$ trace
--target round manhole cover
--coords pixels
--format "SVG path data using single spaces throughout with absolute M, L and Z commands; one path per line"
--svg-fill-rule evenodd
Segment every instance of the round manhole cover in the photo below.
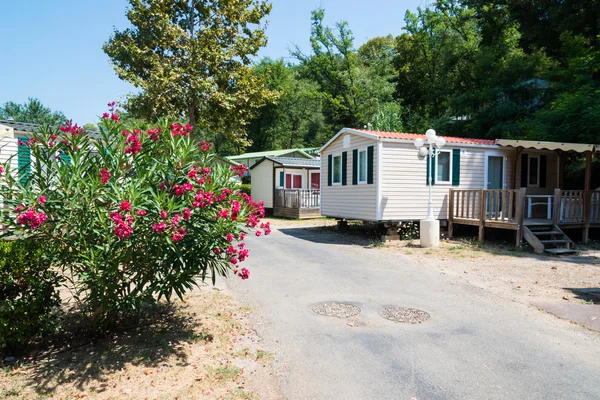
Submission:
M 395 322 L 410 323 L 415 324 L 420 323 L 426 321 L 430 318 L 430 314 L 422 310 L 417 309 L 413 308 L 389 307 L 385 307 L 381 310 L 380 315 L 384 318 Z
M 319 315 L 326 316 L 342 318 L 346 318 L 357 315 L 361 312 L 360 308 L 351 304 L 342 303 L 334 302 L 324 302 L 316 304 L 312 307 L 312 311 Z

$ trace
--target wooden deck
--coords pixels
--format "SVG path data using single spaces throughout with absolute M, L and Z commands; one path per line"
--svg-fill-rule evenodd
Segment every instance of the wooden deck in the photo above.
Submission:
M 526 188 L 516 190 L 462 190 L 450 189 L 449 198 L 448 226 L 449 236 L 452 237 L 454 224 L 479 226 L 479 240 L 484 241 L 484 228 L 508 229 L 516 231 L 516 244 L 520 247 L 523 237 L 523 226 L 542 226 L 553 225 L 563 228 L 583 228 L 583 243 L 588 242 L 589 227 L 600 227 L 600 191 L 577 191 L 556 189 L 549 202 L 550 207 L 544 215 L 552 218 L 534 218 L 531 214 L 531 207 L 527 208 L 527 199 Z
M 273 215 L 286 218 L 301 219 L 320 218 L 320 190 L 288 189 L 276 189 L 275 193 Z

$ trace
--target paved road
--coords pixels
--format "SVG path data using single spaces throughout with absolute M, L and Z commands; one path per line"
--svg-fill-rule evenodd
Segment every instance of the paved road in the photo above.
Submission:
M 253 273 L 249 281 L 231 280 L 228 284 L 236 295 L 256 306 L 255 323 L 267 349 L 274 352 L 277 360 L 275 367 L 281 379 L 283 393 L 289 400 L 384 399 L 428 400 L 433 399 L 600 399 L 600 335 L 521 304 L 508 301 L 434 270 L 416 266 L 404 257 L 392 257 L 384 251 L 335 242 L 337 234 L 295 228 L 275 230 L 270 237 L 248 240 L 252 255 L 246 265 Z M 381 318 L 377 312 L 386 304 L 420 308 L 432 314 L 429 321 L 419 325 L 398 324 Z M 345 320 L 315 315 L 311 310 L 311 305 L 323 301 L 343 301 L 358 305 L 362 310 L 361 316 Z

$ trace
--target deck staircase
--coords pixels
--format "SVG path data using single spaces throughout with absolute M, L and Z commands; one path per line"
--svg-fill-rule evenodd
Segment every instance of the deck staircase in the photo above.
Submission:
M 540 254 L 545 252 L 555 254 L 567 254 L 576 252 L 574 242 L 556 225 L 527 225 L 523 227 L 523 236 L 533 248 L 535 253 Z

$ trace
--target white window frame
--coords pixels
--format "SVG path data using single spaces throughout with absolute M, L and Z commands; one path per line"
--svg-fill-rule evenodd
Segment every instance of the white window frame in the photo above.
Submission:
M 292 172 L 286 171 L 284 174 L 284 189 L 287 190 L 299 190 L 303 189 L 304 185 L 303 173 L 301 172 Z M 292 188 L 294 187 L 289 188 L 285 187 L 285 185 L 287 181 L 287 175 L 291 175 L 292 176 L 291 181 L 292 186 L 293 186 L 294 176 L 296 176 L 296 175 L 301 177 L 301 183 L 300 188 Z
M 540 186 L 540 167 L 541 159 L 540 155 L 530 155 L 532 154 L 528 155 L 527 183 L 527 187 L 535 188 L 539 188 Z M 537 184 L 531 184 L 530 182 L 531 168 L 531 160 L 535 158 L 536 160 L 537 158 Z
M 364 149 L 358 149 L 358 155 L 357 160 L 358 164 L 357 169 L 358 175 L 357 180 L 358 184 L 367 184 L 368 182 L 368 152 L 366 148 L 362 148 Z M 365 162 L 365 179 L 363 180 L 360 179 L 361 175 L 361 169 L 360 171 L 361 165 L 360 161 L 361 159 L 361 154 L 363 154 L 364 152 Z
M 447 150 L 439 150 L 439 151 L 435 158 L 435 163 L 434 168 L 435 166 L 434 174 L 435 172 L 435 185 L 452 185 L 453 169 L 453 153 L 451 149 Z M 447 181 L 443 181 L 438 179 L 438 173 L 439 155 L 442 153 L 448 153 L 449 155 L 449 178 Z
M 335 153 L 333 154 L 332 155 L 332 165 L 330 173 L 331 173 L 332 181 L 332 185 L 336 186 L 338 185 L 342 186 L 343 176 L 343 160 L 342 153 Z M 339 182 L 335 182 L 335 177 L 334 173 L 335 169 L 335 161 L 338 156 L 340 160 L 340 172 L 339 176 L 340 178 Z

